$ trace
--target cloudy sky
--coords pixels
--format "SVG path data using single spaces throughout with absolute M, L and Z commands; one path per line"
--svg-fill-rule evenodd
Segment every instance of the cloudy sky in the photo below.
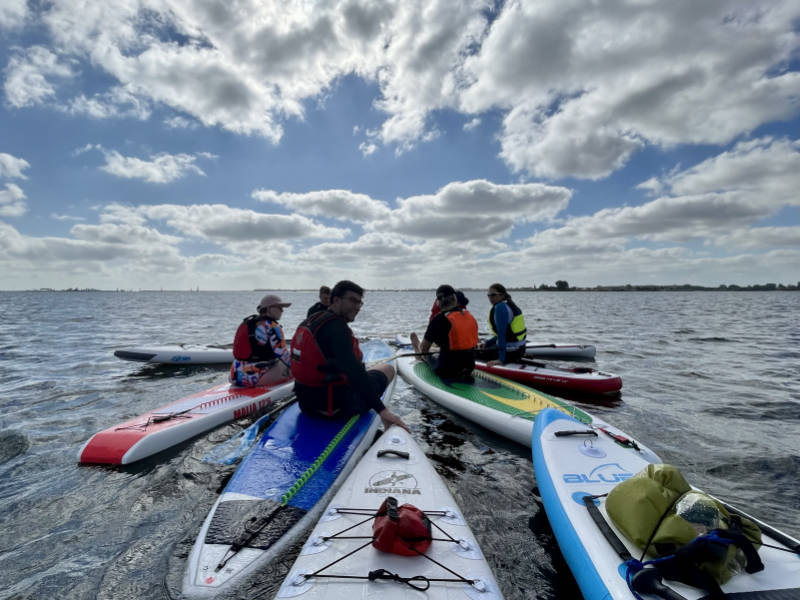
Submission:
M 797 283 L 800 278 L 800 4 L 795 0 L 483 0 L 113 0 L 1 0 L 0 17 L 0 290 L 56 287 L 207 289 L 312 288 L 347 277 L 371 288 L 428 287 L 446 281 L 458 286 L 537 285 L 565 278 L 572 285 Z

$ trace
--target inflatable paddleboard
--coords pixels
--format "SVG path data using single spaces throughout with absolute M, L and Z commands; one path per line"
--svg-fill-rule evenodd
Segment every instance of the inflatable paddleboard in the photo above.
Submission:
M 591 394 L 606 394 L 618 392 L 622 387 L 621 376 L 610 373 L 589 368 L 580 367 L 566 368 L 526 359 L 515 362 L 490 366 L 486 362 L 476 361 L 476 368 L 538 389 L 561 390 Z
M 384 600 L 419 598 L 431 599 L 500 600 L 502 596 L 491 570 L 472 532 L 447 487 L 419 447 L 407 432 L 395 426 L 389 429 L 367 452 L 333 498 L 308 539 L 275 598 L 282 599 L 298 597 L 307 600 L 323 600 L 377 598 Z M 432 523 L 431 532 L 434 540 L 423 555 L 405 556 L 379 551 L 372 544 L 374 515 L 388 497 L 396 498 L 398 505 L 411 504 L 424 512 Z
M 526 346 L 526 356 L 534 358 L 537 357 L 543 357 L 567 359 L 591 359 L 595 357 L 597 348 L 593 345 L 579 344 L 560 344 L 552 343 L 548 344 L 542 343 L 529 342 Z M 400 346 L 404 346 L 411 345 L 410 337 L 402 334 L 395 335 L 395 343 Z
M 208 364 L 224 364 L 233 362 L 233 349 L 219 346 L 209 346 L 182 344 L 180 345 L 172 345 L 145 347 L 135 347 L 119 349 L 114 352 L 115 357 L 125 360 L 143 362 L 150 364 L 173 364 L 177 365 Z
M 402 357 L 397 360 L 399 372 L 405 380 L 419 391 L 444 407 L 505 437 L 525 446 L 530 446 L 534 420 L 537 414 L 545 408 L 554 408 L 592 427 L 601 428 L 608 435 L 616 435 L 616 429 L 601 419 L 563 400 L 495 375 L 477 370 L 473 371 L 474 383 L 446 383 L 431 370 L 427 363 L 418 360 L 414 357 Z M 652 462 L 657 461 L 658 457 L 650 449 L 630 438 L 629 443 L 638 448 L 637 452 Z
M 583 344 L 544 344 L 529 342 L 526 346 L 526 356 L 534 358 L 539 357 L 543 357 L 569 359 L 591 359 L 595 357 L 597 348 L 593 345 Z
M 183 598 L 207 598 L 235 589 L 281 553 L 315 522 L 328 502 L 372 442 L 380 420 L 373 411 L 345 422 L 307 416 L 294 404 L 285 410 L 269 428 L 242 461 L 205 520 L 189 556 L 183 582 Z M 384 392 L 383 400 L 388 403 L 396 381 L 395 377 Z M 362 348 L 366 357 L 374 360 L 377 355 L 364 344 Z M 378 342 L 390 355 L 392 350 L 384 343 Z
M 586 600 L 635 599 L 625 580 L 627 569 L 623 560 L 592 518 L 583 498 L 607 493 L 619 483 L 642 470 L 648 461 L 630 448 L 621 446 L 608 437 L 587 435 L 587 426 L 560 411 L 545 409 L 537 416 L 532 438 L 532 448 L 535 476 L 546 512 L 562 552 Z M 721 586 L 731 598 L 748 598 L 770 600 L 800 597 L 800 542 L 744 514 L 762 528 L 763 546 L 757 551 L 766 567 L 763 571 L 752 574 L 740 573 Z M 625 550 L 639 560 L 641 553 L 615 526 L 606 513 L 604 497 L 594 501 L 604 522 L 624 546 Z M 664 584 L 679 596 L 670 597 L 691 600 L 709 597 L 707 592 L 665 579 Z M 660 597 L 642 592 L 641 597 L 647 600 Z
M 242 388 L 225 383 L 186 397 L 123 422 L 95 434 L 79 450 L 79 462 L 93 464 L 129 464 L 164 450 L 220 425 L 259 411 L 291 394 L 293 390 L 293 380 L 271 387 Z

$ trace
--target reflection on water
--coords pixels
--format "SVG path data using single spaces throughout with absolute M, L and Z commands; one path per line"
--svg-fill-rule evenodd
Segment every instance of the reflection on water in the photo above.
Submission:
M 77 450 L 96 431 L 227 380 L 227 367 L 147 366 L 115 359 L 115 348 L 140 345 L 229 343 L 242 317 L 253 312 L 261 293 L 145 292 L 141 293 L 0 293 L 0 362 L 0 568 L 4 574 L 3 598 L 177 598 L 187 554 L 203 519 L 235 467 L 205 463 L 201 458 L 251 423 L 253 418 L 231 423 L 139 463 L 122 468 L 78 467 Z M 596 344 L 596 368 L 621 375 L 624 386 L 620 397 L 599 405 L 594 398 L 574 398 L 582 407 L 641 439 L 703 487 L 796 536 L 800 534 L 797 427 L 800 417 L 797 363 L 800 334 L 796 322 L 800 293 L 514 293 L 514 299 L 525 312 L 532 341 Z M 580 597 L 560 554 L 538 497 L 529 451 L 441 408 L 400 381 L 393 402 L 452 491 L 491 563 L 506 599 Z M 354 328 L 357 335 L 393 339 L 396 333 L 424 332 L 434 293 L 368 292 Z M 271 597 L 294 560 L 292 553 L 270 566 L 234 598 Z M 281 321 L 290 335 L 317 297 L 310 292 L 281 292 L 291 304 Z M 468 291 L 470 308 L 486 334 L 489 304 L 483 293 Z

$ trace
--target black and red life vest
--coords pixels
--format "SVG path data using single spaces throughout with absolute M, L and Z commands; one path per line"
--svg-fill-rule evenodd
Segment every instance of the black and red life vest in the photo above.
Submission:
M 312 314 L 302 322 L 296 330 L 291 342 L 291 373 L 296 382 L 307 386 L 328 388 L 328 413 L 331 417 L 334 411 L 332 402 L 334 386 L 343 385 L 348 383 L 346 376 L 332 367 L 320 348 L 316 337 L 323 326 L 331 321 L 341 317 L 328 310 Z M 350 330 L 350 336 L 354 354 L 358 360 L 362 360 L 363 356 L 357 339 Z
M 404 504 L 398 507 L 397 500 L 390 495 L 381 505 L 376 515 L 373 525 L 373 540 L 372 544 L 376 549 L 386 552 L 407 556 L 415 556 L 423 553 L 429 548 L 432 542 L 431 523 L 426 514 L 418 508 L 410 504 Z
M 235 359 L 244 361 L 255 362 L 268 361 L 278 358 L 269 342 L 263 344 L 258 342 L 255 336 L 256 327 L 262 322 L 267 322 L 267 329 L 272 327 L 275 321 L 264 315 L 258 315 L 254 314 L 245 318 L 239 326 L 235 334 L 233 345 L 233 354 Z
M 449 349 L 452 351 L 474 349 L 478 343 L 478 327 L 477 323 L 470 313 L 464 308 L 458 307 L 444 313 L 446 318 L 450 321 L 451 327 L 449 334 Z

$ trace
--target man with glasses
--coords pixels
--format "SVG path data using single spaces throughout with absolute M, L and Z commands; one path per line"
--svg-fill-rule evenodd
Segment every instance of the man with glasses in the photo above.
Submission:
M 452 286 L 445 284 L 439 286 L 435 292 L 440 311 L 430 321 L 421 342 L 415 332 L 410 335 L 416 353 L 428 353 L 433 344 L 437 344 L 440 349 L 438 355 L 429 355 L 425 359 L 437 375 L 445 381 L 471 381 L 475 362 L 475 349 L 478 343 L 478 326 L 473 316 L 459 303 L 456 291 Z
M 368 370 L 363 363 L 358 341 L 348 324 L 354 321 L 362 306 L 364 290 L 352 281 L 344 280 L 337 283 L 331 291 L 331 302 L 327 310 L 312 314 L 299 325 L 292 340 L 292 374 L 295 379 L 295 390 L 300 408 L 305 413 L 313 416 L 346 420 L 351 416 L 373 410 L 380 416 L 385 429 L 394 424 L 410 431 L 402 419 L 387 408 L 381 400 L 381 396 L 396 372 L 390 364 L 380 364 Z

